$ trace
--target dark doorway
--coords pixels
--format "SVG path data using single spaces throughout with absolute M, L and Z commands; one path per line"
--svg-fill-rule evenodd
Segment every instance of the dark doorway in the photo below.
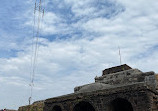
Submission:
M 129 102 L 125 99 L 118 98 L 114 100 L 111 102 L 111 103 L 109 107 L 110 107 L 109 110 L 110 111 L 133 111 L 133 108 L 130 102 Z
M 58 105 L 54 106 L 52 111 L 62 111 L 60 106 L 56 106 Z
M 95 111 L 94 107 L 89 103 L 87 102 L 82 101 L 84 102 L 80 102 L 74 107 L 73 111 Z

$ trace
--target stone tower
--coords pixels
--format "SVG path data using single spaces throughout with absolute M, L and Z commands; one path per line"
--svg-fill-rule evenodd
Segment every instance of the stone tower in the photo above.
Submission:
M 95 79 L 95 83 L 83 85 L 84 86 L 75 87 L 74 89 L 74 93 L 58 97 L 52 98 L 45 100 L 44 111 L 158 111 L 158 86 L 157 84 L 158 80 L 158 76 L 153 72 L 145 72 L 145 73 L 137 69 L 133 69 L 129 66 L 125 64 L 123 65 L 114 67 L 107 69 L 104 70 L 102 76 L 100 77 L 96 77 Z

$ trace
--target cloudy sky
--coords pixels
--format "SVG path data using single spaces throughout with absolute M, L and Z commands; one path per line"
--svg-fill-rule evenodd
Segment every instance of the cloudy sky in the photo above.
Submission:
M 88 83 L 94 82 L 94 76 L 101 76 L 102 70 L 109 67 L 119 65 L 119 59 L 118 46 L 120 47 L 122 56 L 122 62 L 127 64 L 134 68 L 137 68 L 143 71 L 153 71 L 158 72 L 158 4 L 158 0 L 139 0 L 135 1 L 129 0 L 42 0 L 43 6 L 45 9 L 44 19 L 41 19 L 37 63 L 35 73 L 35 78 L 33 92 L 33 101 L 41 100 L 65 94 L 72 93 L 74 87 Z M 5 108 L 16 109 L 20 106 L 27 105 L 30 94 L 30 89 L 29 85 L 30 81 L 31 64 L 31 60 L 33 52 L 32 48 L 34 16 L 33 16 L 35 0 L 1 0 L 0 7 L 0 100 L 0 109 Z M 38 18 L 38 13 L 36 13 L 35 32 L 36 32 Z

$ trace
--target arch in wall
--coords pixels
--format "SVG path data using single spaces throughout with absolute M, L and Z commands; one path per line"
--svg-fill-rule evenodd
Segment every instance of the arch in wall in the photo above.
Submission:
M 88 102 L 82 101 L 78 103 L 78 105 L 77 103 L 73 109 L 73 111 L 95 111 L 94 107 Z
M 118 99 L 114 99 L 110 104 L 108 108 L 108 111 L 134 111 L 132 105 L 128 100 L 120 98 L 116 98 Z
M 55 105 L 52 110 L 53 111 L 62 111 L 61 107 L 57 105 Z

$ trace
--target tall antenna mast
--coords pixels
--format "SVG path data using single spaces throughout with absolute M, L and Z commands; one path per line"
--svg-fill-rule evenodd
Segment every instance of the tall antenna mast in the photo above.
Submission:
M 121 55 L 120 47 L 118 45 L 119 52 L 120 64 L 121 66 L 122 62 Z
M 29 105 L 31 104 L 32 100 L 33 92 L 34 82 L 35 74 L 35 70 L 37 66 L 38 49 L 39 44 L 38 42 L 40 41 L 38 41 L 40 34 L 41 22 L 43 19 L 44 15 L 44 11 L 43 0 L 35 0 L 34 14 L 33 25 L 33 42 L 35 38 L 35 42 L 36 43 L 32 42 L 32 51 L 31 64 L 30 79 L 30 85 L 29 83 L 30 89 L 30 96 L 28 100 L 29 101 Z M 38 12 L 38 13 L 36 12 L 37 10 Z

